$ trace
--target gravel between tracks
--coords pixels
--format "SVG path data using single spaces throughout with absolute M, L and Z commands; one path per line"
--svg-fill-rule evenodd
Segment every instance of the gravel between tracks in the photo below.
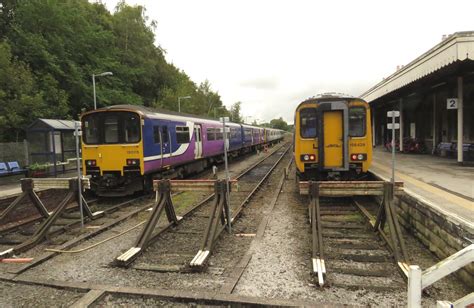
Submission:
M 134 296 L 120 296 L 108 295 L 96 303 L 95 303 L 90 307 L 228 307 L 223 305 L 211 305 L 207 303 L 203 304 L 196 302 L 186 302 L 186 303 L 161 299 L 152 298 L 148 297 Z
M 74 254 L 62 254 L 18 276 L 22 278 L 40 278 L 45 280 L 74 281 L 124 286 L 145 287 L 176 288 L 183 288 L 187 290 L 218 290 L 221 286 L 224 279 L 221 265 L 215 265 L 214 256 L 210 259 L 210 265 L 207 271 L 202 273 L 179 273 L 175 272 L 161 273 L 112 267 L 111 264 L 115 257 L 132 246 L 140 229 L 140 227 L 116 239 L 82 253 Z M 124 222 L 108 231 L 78 245 L 75 249 L 84 248 L 129 228 L 144 220 L 148 214 L 143 213 Z M 231 178 L 262 158 L 262 156 L 253 155 L 247 159 L 233 164 L 231 168 Z M 228 254 L 224 253 L 224 259 L 229 257 L 236 262 L 240 259 L 235 253 L 246 250 L 239 249 L 240 244 L 235 241 Z M 226 234 L 223 235 L 216 248 L 219 252 L 221 243 L 226 241 Z M 250 243 L 251 239 L 237 237 L 237 241 Z M 159 248 L 161 242 L 157 241 L 150 249 Z M 245 228 L 239 227 L 237 223 L 234 229 L 247 232 Z M 184 256 L 188 263 L 193 256 Z M 200 243 L 202 229 L 197 239 Z M 195 197 L 194 203 L 200 198 Z M 178 216 L 180 212 L 178 208 L 177 212 Z M 220 173 L 222 177 L 223 169 Z M 179 203 L 174 205 L 179 207 Z M 246 217 L 245 213 L 242 218 Z
M 73 291 L 68 291 L 54 288 L 28 285 L 18 285 L 13 283 L 0 281 L 0 302 L 2 308 L 17 307 L 48 307 L 46 306 L 55 307 L 68 307 L 84 295 L 84 293 Z M 45 304 L 47 303 L 51 303 L 51 305 Z
M 273 211 L 261 242 L 257 246 L 250 262 L 236 287 L 234 293 L 242 295 L 271 298 L 302 299 L 318 301 L 325 301 L 338 304 L 352 304 L 385 307 L 406 305 L 406 287 L 388 292 L 368 290 L 351 290 L 335 287 L 319 289 L 316 285 L 316 280 L 311 273 L 311 232 L 307 216 L 308 197 L 298 195 L 294 177 L 294 168 L 293 168 Z M 436 300 L 456 300 L 470 292 L 458 280 L 451 278 L 438 283 L 432 288 L 431 297 L 423 297 L 423 304 L 429 306 L 436 305 Z M 406 240 L 412 263 L 426 268 L 438 262 L 419 242 L 408 236 Z M 328 271 L 328 279 L 339 280 L 343 276 L 349 283 L 356 284 L 362 278 L 346 275 L 331 275 Z M 329 259 L 326 266 L 329 272 L 331 264 L 337 263 Z
M 270 298 L 290 298 L 337 304 L 354 304 L 378 306 L 401 306 L 406 304 L 406 288 L 391 292 L 379 292 L 367 290 L 350 290 L 334 287 L 319 289 L 311 273 L 311 235 L 307 217 L 307 199 L 297 194 L 294 179 L 294 168 L 290 173 L 290 177 L 287 181 L 274 209 L 270 212 L 269 203 L 274 195 L 283 170 L 291 154 L 289 152 L 276 169 L 274 173 L 246 207 L 241 216 L 233 225 L 233 234 L 223 233 L 218 241 L 205 271 L 197 273 L 169 271 L 161 272 L 118 268 L 110 265 L 115 257 L 132 246 L 136 238 L 140 228 L 130 232 L 121 237 L 83 253 L 59 255 L 43 264 L 20 275 L 19 278 L 35 278 L 47 280 L 87 282 L 120 286 L 180 289 L 188 291 L 198 291 L 202 290 L 219 292 L 224 283 L 232 278 L 231 273 L 251 244 L 259 224 L 263 217 L 271 215 L 261 242 L 255 246 L 254 253 L 234 292 L 241 295 L 256 296 Z M 101 307 L 156 306 L 182 306 L 184 303 L 148 298 L 109 295 L 96 304 Z M 431 297 L 424 297 L 424 305 L 434 305 L 437 299 L 454 300 L 469 292 L 454 279 L 436 285 L 428 290 Z M 413 263 L 419 263 L 424 269 L 438 261 L 417 242 L 409 236 L 407 240 Z M 143 213 L 124 222 L 101 235 L 79 245 L 75 249 L 85 247 L 118 233 L 144 220 L 149 213 Z M 65 300 L 71 297 L 70 292 L 60 299 L 46 295 L 41 297 L 42 287 L 29 286 L 34 294 L 39 294 L 34 306 L 53 306 L 68 305 Z M 20 303 L 15 298 L 22 295 L 23 291 L 13 287 L 3 288 L 2 282 L 0 290 L 7 290 L 9 295 L 0 301 L 1 307 Z M 152 245 L 138 261 L 144 263 L 151 259 L 154 252 L 162 252 L 160 242 L 167 237 L 166 232 L 162 239 Z M 254 155 L 247 159 L 233 164 L 231 174 L 236 174 L 260 158 Z M 181 255 L 169 253 L 169 260 L 180 259 L 184 265 L 188 262 L 194 255 Z M 181 200 L 174 206 L 190 201 L 197 202 L 200 196 L 196 195 L 180 196 Z M 201 242 L 202 230 L 188 229 L 190 233 L 196 232 L 197 243 L 194 239 L 188 244 L 195 245 Z M 177 214 L 182 213 L 185 208 L 178 207 Z M 242 233 L 247 236 L 235 236 Z

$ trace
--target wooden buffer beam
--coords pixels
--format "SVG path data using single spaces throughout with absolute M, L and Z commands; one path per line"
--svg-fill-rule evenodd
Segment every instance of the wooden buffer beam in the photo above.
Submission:
M 45 219 L 33 235 L 26 241 L 14 247 L 0 253 L 0 258 L 3 258 L 26 251 L 44 239 L 51 227 L 64 211 L 69 203 L 74 199 L 79 205 L 79 198 L 82 198 L 83 208 L 84 214 L 90 219 L 95 219 L 104 213 L 102 211 L 93 213 L 78 188 L 78 178 L 47 178 L 43 179 L 29 178 L 21 179 L 22 194 L 17 197 L 0 215 L 0 221 L 20 205 L 21 201 L 27 196 L 40 213 Z M 48 212 L 46 208 L 34 190 L 45 190 L 47 189 L 69 190 L 67 195 L 52 212 Z M 88 178 L 81 178 L 81 187 L 84 189 L 90 189 L 90 183 Z
M 114 260 L 118 266 L 126 267 L 130 265 L 149 245 L 155 241 L 157 237 L 154 233 L 157 224 L 164 210 L 170 224 L 177 225 L 183 218 L 176 215 L 171 197 L 172 192 L 196 191 L 215 192 L 215 199 L 212 207 L 208 225 L 205 231 L 202 248 L 198 253 L 191 263 L 191 266 L 197 266 L 202 264 L 206 259 L 213 244 L 213 237 L 216 232 L 217 225 L 226 221 L 223 215 L 229 211 L 224 211 L 228 205 L 227 201 L 226 184 L 225 180 L 155 180 L 153 184 L 156 194 L 155 203 L 152 210 L 152 213 L 146 222 L 137 239 L 135 245 Z M 232 180 L 229 186 L 236 186 L 238 181 Z

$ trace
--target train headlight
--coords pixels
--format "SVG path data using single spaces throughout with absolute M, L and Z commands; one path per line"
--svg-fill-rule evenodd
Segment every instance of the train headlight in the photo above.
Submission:
M 351 160 L 354 161 L 363 161 L 367 160 L 367 154 L 362 154 L 363 153 L 359 154 L 351 154 Z
M 301 161 L 309 162 L 310 161 L 315 161 L 316 157 L 314 154 L 302 154 L 300 157 Z
M 85 161 L 86 165 L 86 166 L 90 167 L 94 167 L 98 164 L 96 164 L 96 160 L 87 160 Z
M 140 163 L 139 159 L 127 159 L 126 162 L 127 166 L 139 166 Z

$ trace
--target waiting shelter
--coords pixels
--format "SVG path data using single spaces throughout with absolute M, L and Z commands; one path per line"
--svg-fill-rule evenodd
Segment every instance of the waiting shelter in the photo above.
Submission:
M 75 122 L 80 128 L 80 122 L 69 120 L 45 119 L 40 118 L 35 121 L 26 129 L 30 160 L 30 166 L 34 165 L 41 166 L 46 169 L 47 174 L 57 176 L 58 171 L 64 172 L 68 170 L 76 168 L 76 149 L 74 132 L 75 130 Z
M 384 145 L 392 139 L 391 132 L 387 127 L 387 122 L 392 122 L 387 117 L 387 111 L 394 110 L 400 111 L 400 128 L 397 133 L 400 151 L 404 151 L 407 139 L 416 140 L 430 153 L 455 157 L 460 164 L 467 160 L 474 160 L 474 31 L 459 32 L 443 37 L 441 42 L 423 54 L 406 65 L 398 67 L 395 73 L 384 79 L 361 95 L 371 106 L 372 114 L 374 145 Z

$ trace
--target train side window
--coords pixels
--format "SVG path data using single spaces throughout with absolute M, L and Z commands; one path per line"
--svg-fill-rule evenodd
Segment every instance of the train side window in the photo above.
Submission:
M 207 140 L 210 141 L 216 140 L 215 131 L 215 129 L 213 128 L 207 128 Z
M 223 129 L 221 128 L 217 128 L 215 129 L 216 133 L 216 140 L 223 140 Z
M 162 126 L 162 139 L 163 143 L 165 143 L 169 142 L 169 139 L 168 128 L 165 124 L 165 126 Z
M 300 110 L 300 133 L 302 138 L 313 138 L 317 137 L 317 116 L 316 109 L 314 108 L 305 108 Z
M 159 137 L 160 131 L 160 126 L 153 126 L 153 136 L 154 142 L 155 144 L 159 144 L 160 142 L 160 135 Z
M 235 139 L 239 137 L 239 129 L 235 128 L 231 128 L 230 137 L 231 139 Z
M 246 138 L 247 139 L 251 138 L 252 136 L 252 130 L 249 128 L 245 128 L 244 131 L 244 135 Z
M 190 138 L 189 137 L 189 127 L 176 126 L 176 134 L 177 142 L 178 144 L 182 144 L 189 143 Z
M 124 124 L 124 136 L 125 140 L 123 140 L 127 143 L 131 143 L 138 142 L 140 141 L 140 118 L 135 114 L 127 114 L 125 115 Z
M 105 142 L 106 143 L 118 143 L 119 141 L 119 125 L 118 116 L 116 115 L 107 115 L 105 118 L 104 122 Z
M 365 136 L 366 132 L 366 111 L 365 107 L 352 107 L 350 108 L 349 109 L 349 136 L 354 137 L 361 137 Z

